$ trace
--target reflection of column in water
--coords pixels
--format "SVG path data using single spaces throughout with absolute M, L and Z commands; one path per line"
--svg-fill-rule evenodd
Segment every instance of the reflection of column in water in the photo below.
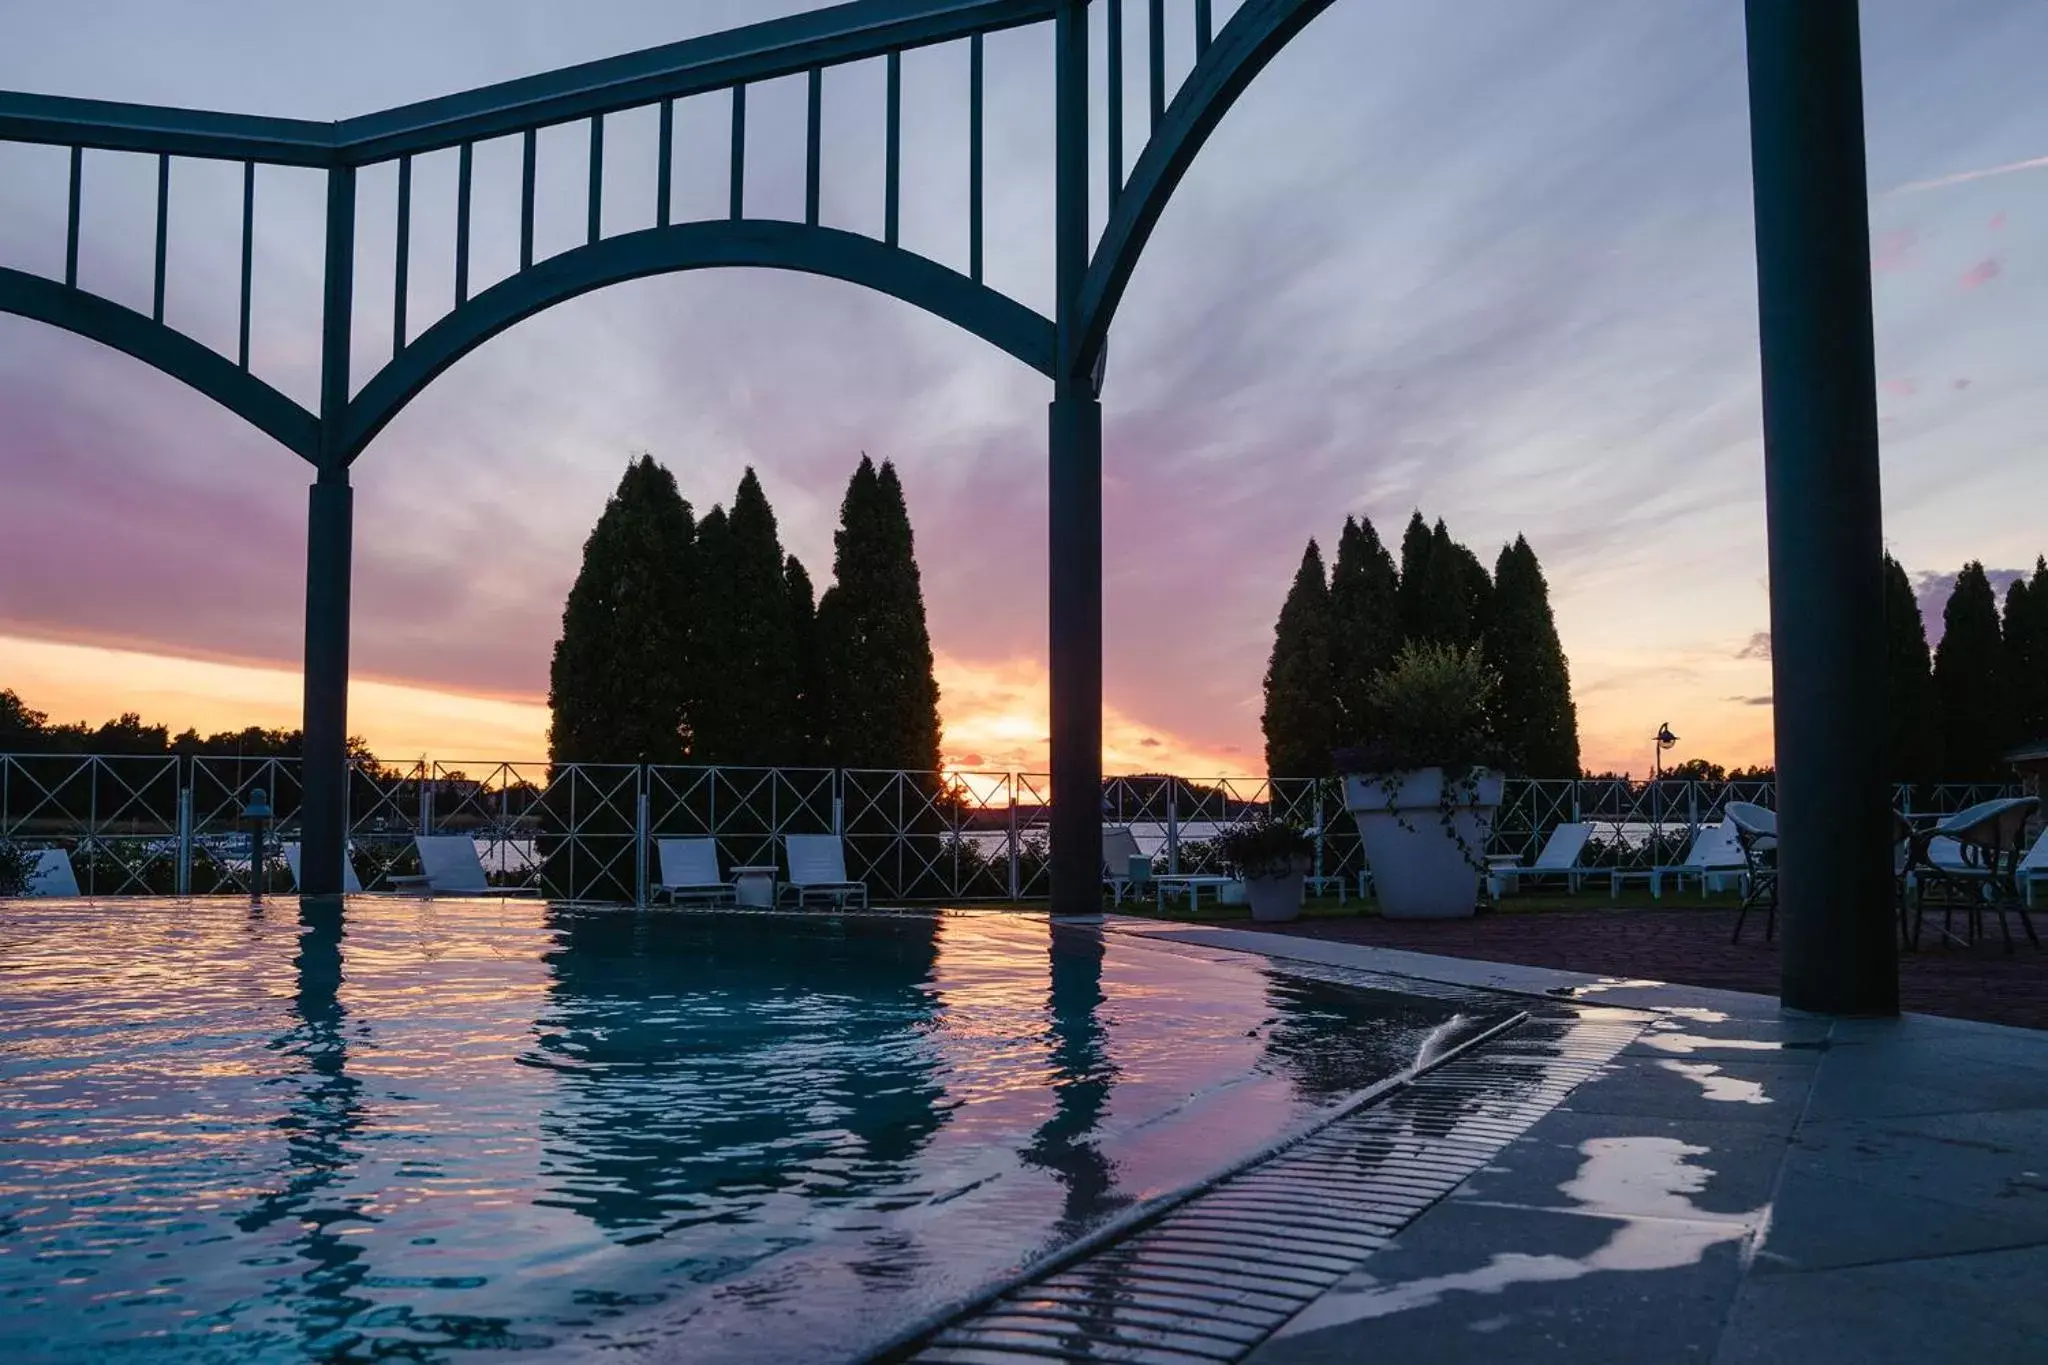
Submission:
M 285 1185 L 262 1195 L 236 1223 L 242 1232 L 255 1233 L 283 1220 L 297 1221 L 306 1231 L 295 1243 L 300 1258 L 309 1263 L 296 1304 L 308 1346 L 344 1328 L 352 1316 L 370 1304 L 354 1293 L 368 1273 L 361 1239 L 341 1236 L 335 1225 L 364 1221 L 349 1200 L 322 1202 L 322 1193 L 342 1180 L 353 1155 L 350 1144 L 363 1121 L 359 1082 L 347 1072 L 346 1011 L 337 997 L 343 976 L 343 913 L 339 905 L 302 902 L 291 1025 L 272 1049 L 300 1061 L 293 1102 L 277 1122 L 285 1141 Z
M 1056 1109 L 1021 1156 L 1029 1164 L 1052 1171 L 1067 1188 L 1062 1220 L 1072 1231 L 1129 1200 L 1114 1194 L 1114 1168 L 1098 1149 L 1094 1138 L 1117 1074 L 1107 1055 L 1106 1032 L 1099 1013 L 1105 998 L 1101 983 L 1105 945 L 1099 926 L 1054 922 L 1051 931 L 1048 1007 Z

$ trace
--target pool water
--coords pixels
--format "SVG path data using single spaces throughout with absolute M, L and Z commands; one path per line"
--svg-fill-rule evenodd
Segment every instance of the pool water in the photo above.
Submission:
M 815 917 L 580 909 L 532 902 L 415 901 L 353 900 L 340 915 L 293 902 L 0 902 L 0 1360 L 33 1361 L 461 1360 L 499 1353 L 704 1361 L 846 1359 L 913 1320 L 1144 1200 L 1210 1174 L 1459 1031 L 1485 1025 L 1418 997 L 1332 987 L 1040 917 L 993 914 Z

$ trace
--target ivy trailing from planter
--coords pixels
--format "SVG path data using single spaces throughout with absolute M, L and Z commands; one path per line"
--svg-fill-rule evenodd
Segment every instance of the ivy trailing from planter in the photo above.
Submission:
M 1244 879 L 1288 876 L 1308 871 L 1315 849 L 1314 841 L 1300 828 L 1274 819 L 1268 814 L 1258 814 L 1221 831 L 1214 840 L 1218 855 Z
M 1479 804 L 1479 780 L 1489 769 L 1506 768 L 1514 759 L 1497 738 L 1495 718 L 1501 676 L 1486 664 L 1477 644 L 1462 648 L 1447 642 L 1411 642 L 1403 647 L 1391 665 L 1374 676 L 1367 690 L 1373 734 L 1356 744 L 1332 752 L 1337 772 L 1361 775 L 1376 784 L 1399 827 L 1412 834 L 1419 833 L 1395 803 L 1405 774 L 1427 768 L 1440 768 L 1444 776 L 1438 796 L 1439 822 L 1474 872 L 1484 872 L 1483 850 L 1474 850 L 1457 830 L 1454 817 L 1460 808 Z

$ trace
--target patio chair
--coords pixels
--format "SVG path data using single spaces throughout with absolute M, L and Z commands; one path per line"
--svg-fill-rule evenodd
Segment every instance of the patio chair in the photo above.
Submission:
M 1560 876 L 1565 878 L 1569 891 L 1576 893 L 1589 870 L 1579 866 L 1578 861 L 1592 832 L 1593 826 L 1585 822 L 1566 822 L 1554 826 L 1534 862 L 1525 865 L 1509 856 L 1489 858 L 1487 864 L 1488 887 L 1496 896 L 1513 892 L 1523 879 Z
M 287 842 L 282 845 L 282 853 L 295 889 L 300 884 L 301 862 L 301 845 L 297 842 Z M 359 894 L 365 891 L 351 860 L 345 851 L 342 861 L 343 890 L 345 894 Z
M 2008 908 L 2017 912 L 2029 941 L 2039 950 L 2041 944 L 2030 917 L 2025 895 L 2034 877 L 2030 869 L 2023 887 L 2019 869 L 2023 860 L 2034 857 L 2025 850 L 2025 827 L 2040 803 L 2035 797 L 2016 797 L 1977 803 L 1910 837 L 1903 887 L 1910 888 L 1913 916 L 1909 947 L 1918 948 L 1930 899 L 1943 913 L 1942 937 L 1972 947 L 1980 936 L 1984 911 L 1996 913 L 2007 953 L 2015 948 L 2006 915 Z M 1958 909 L 1966 914 L 1967 938 L 1958 938 L 1951 929 L 1953 915 Z
M 734 900 L 737 893 L 736 883 L 721 878 L 718 863 L 718 847 L 715 837 L 660 839 L 657 846 L 661 880 L 650 889 L 657 896 L 666 894 L 672 905 L 682 898 L 697 900 Z
M 1726 822 L 1733 827 L 1743 861 L 1742 900 L 1731 942 L 1738 944 L 1748 913 L 1761 905 L 1766 911 L 1766 942 L 1773 941 L 1778 900 L 1777 860 L 1778 834 L 1775 812 L 1754 803 L 1730 802 L 1725 809 Z
M 806 899 L 813 895 L 830 896 L 838 908 L 844 908 L 849 899 L 857 899 L 862 910 L 868 907 L 867 889 L 864 883 L 851 880 L 846 874 L 843 839 L 838 834 L 808 835 L 783 835 L 788 866 L 788 880 L 777 891 L 778 904 L 784 891 L 795 892 L 797 908 L 801 909 Z
M 24 885 L 23 894 L 28 897 L 49 898 L 76 898 L 82 895 L 67 851 L 60 848 L 47 848 L 34 851 L 34 859 Z
M 1102 832 L 1102 857 L 1104 882 L 1112 889 L 1113 904 L 1120 905 L 1122 896 L 1127 892 L 1140 899 L 1153 879 L 1151 861 L 1140 849 L 1129 826 L 1104 825 Z
M 477 852 L 474 838 L 466 835 L 415 836 L 413 840 L 423 872 L 416 875 L 394 875 L 387 878 L 395 888 L 424 891 L 431 895 L 445 894 L 462 896 L 531 894 L 530 888 L 494 886 L 490 884 Z

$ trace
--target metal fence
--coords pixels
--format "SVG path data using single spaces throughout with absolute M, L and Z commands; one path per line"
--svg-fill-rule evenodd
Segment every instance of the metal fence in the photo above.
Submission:
M 659 842 L 666 837 L 714 837 L 724 866 L 775 865 L 782 835 L 835 832 L 843 837 L 849 876 L 867 883 L 876 900 L 924 902 L 1027 901 L 1046 896 L 1050 778 L 1044 774 L 521 763 L 492 760 L 356 768 L 350 781 L 351 861 L 366 890 L 384 890 L 418 868 L 415 835 L 468 835 L 492 882 L 563 898 L 643 903 L 660 879 Z M 301 778 L 297 759 L 206 756 L 0 755 L 0 842 L 68 850 L 81 891 L 90 896 L 246 894 L 259 870 L 268 891 L 292 889 L 285 852 L 297 842 Z M 1104 782 L 1103 822 L 1128 827 L 1161 873 L 1220 871 L 1215 835 L 1248 816 L 1270 814 L 1309 831 L 1317 844 L 1315 874 L 1356 883 L 1364 855 L 1338 779 L 1121 777 Z M 1569 820 L 1592 823 L 1584 864 L 1632 868 L 1680 862 L 1703 827 L 1720 822 L 1730 801 L 1775 806 L 1773 783 L 1510 779 L 1487 852 L 1533 859 L 1556 826 Z M 1898 787 L 1895 802 L 1904 813 L 1947 812 L 2015 790 L 1999 783 Z M 272 809 L 263 856 L 253 863 L 243 810 L 259 788 Z

